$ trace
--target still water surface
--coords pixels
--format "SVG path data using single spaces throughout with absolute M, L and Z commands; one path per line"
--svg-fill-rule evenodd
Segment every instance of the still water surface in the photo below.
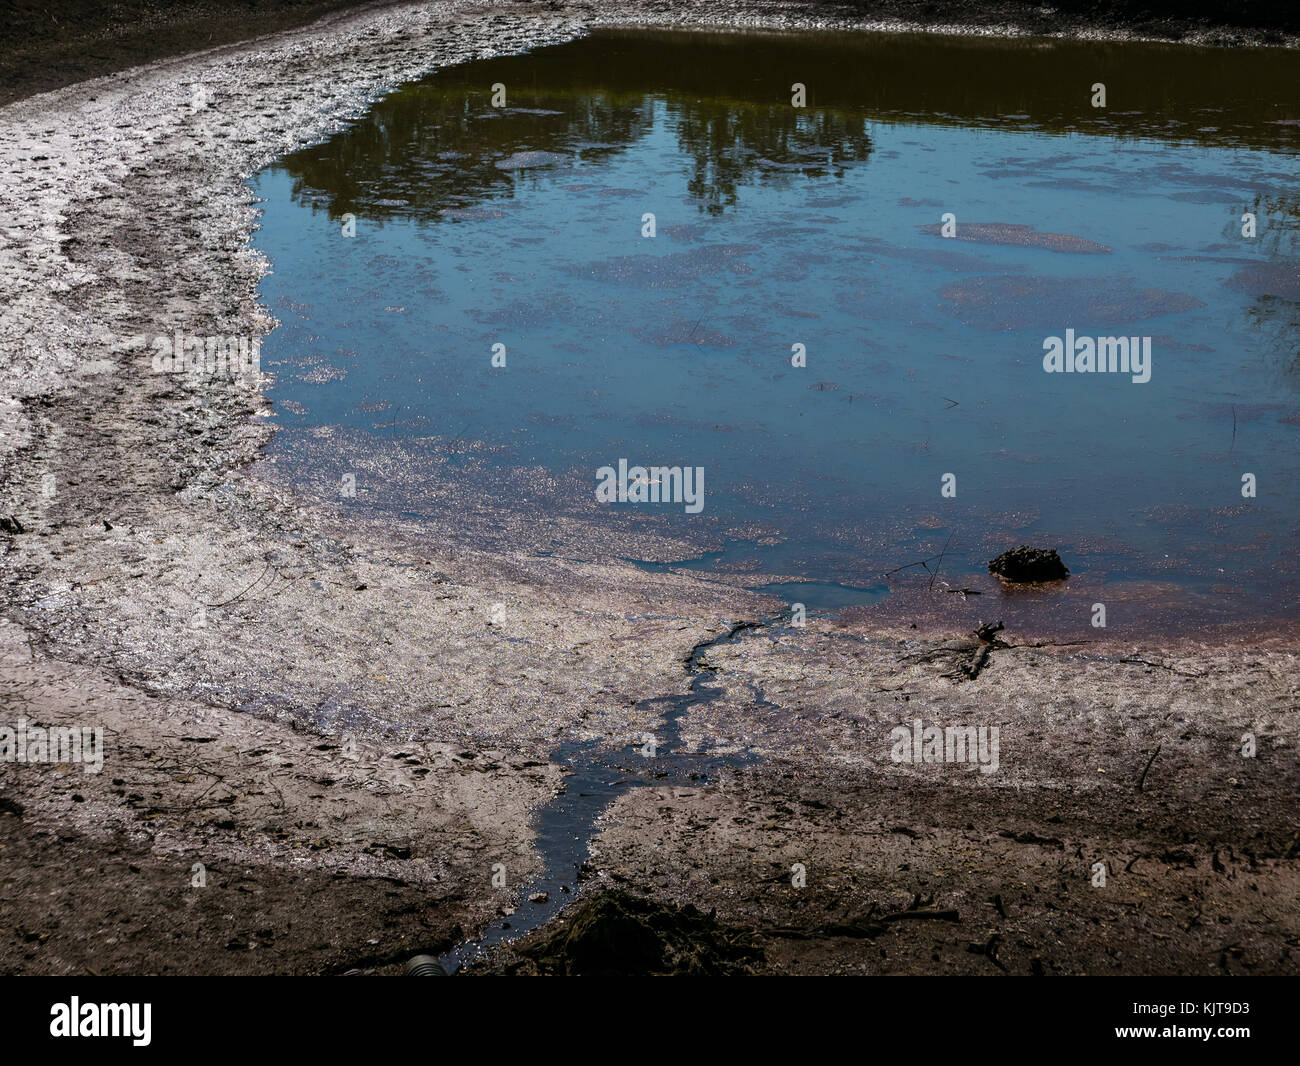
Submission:
M 1058 547 L 1074 573 L 1104 584 L 1159 581 L 1231 615 L 1285 615 L 1296 601 L 1300 494 L 1300 277 L 1295 236 L 1300 220 L 1300 58 L 1282 51 L 855 34 L 733 34 L 606 30 L 569 44 L 448 69 L 394 92 L 345 133 L 281 160 L 252 179 L 266 212 L 255 243 L 272 261 L 261 295 L 282 323 L 262 349 L 281 431 L 270 450 L 303 479 L 337 479 L 396 443 L 448 476 L 488 485 L 491 470 L 537 471 L 528 507 L 592 512 L 595 521 L 635 522 L 650 510 L 663 530 L 713 549 L 691 565 L 813 580 L 805 591 L 832 608 L 882 595 L 888 570 L 947 548 L 943 571 L 955 584 L 1019 542 Z M 704 468 L 705 509 L 690 514 L 683 504 L 596 503 L 597 468 L 618 463 Z M 1044 340 L 1074 334 L 1151 338 L 1150 376 L 1044 372 Z M 420 514 L 421 496 L 359 475 L 355 505 Z M 807 85 L 807 107 L 791 106 L 792 83 Z M 943 214 L 956 215 L 956 239 L 940 235 Z M 1107 108 L 1092 107 L 1093 84 L 1106 84 Z M 1257 497 L 1242 497 L 1243 474 L 1255 475 Z M 1241 235 L 1245 212 L 1256 216 L 1256 237 Z M 492 366 L 493 346 L 504 344 L 506 367 Z M 312 452 L 322 426 L 337 430 Z

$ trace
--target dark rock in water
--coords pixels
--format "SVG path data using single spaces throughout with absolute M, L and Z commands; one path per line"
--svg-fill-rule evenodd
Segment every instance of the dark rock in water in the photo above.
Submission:
M 754 946 L 748 934 L 721 925 L 712 914 L 705 914 L 689 904 L 681 908 L 614 890 L 576 902 L 553 931 L 541 930 L 535 939 L 514 945 L 510 953 L 516 957 L 493 969 L 498 973 L 586 976 L 693 975 L 735 975 L 752 973 L 763 960 L 762 950 Z
M 989 573 L 998 575 L 1011 582 L 1040 582 L 1066 579 L 1070 575 L 1055 549 L 1038 549 L 1027 546 L 1021 546 L 998 556 L 988 564 Z
M 0 517 L 0 530 L 15 535 L 24 533 L 25 529 L 16 517 Z

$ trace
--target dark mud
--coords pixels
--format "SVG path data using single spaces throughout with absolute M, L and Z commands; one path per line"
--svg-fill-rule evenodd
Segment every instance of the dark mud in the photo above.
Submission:
M 344 9 L 372 6 L 348 0 L 118 0 L 110 5 L 95 0 L 11 0 L 0 14 L 0 34 L 7 43 L 0 61 L 0 104 L 151 62 L 303 25 Z
M 761 973 L 763 954 L 750 930 L 726 927 L 717 921 L 715 911 L 705 915 L 690 904 L 680 907 L 617 891 L 599 892 L 580 901 L 551 928 L 503 951 L 473 971 L 475 975 L 542 976 L 731 976 Z

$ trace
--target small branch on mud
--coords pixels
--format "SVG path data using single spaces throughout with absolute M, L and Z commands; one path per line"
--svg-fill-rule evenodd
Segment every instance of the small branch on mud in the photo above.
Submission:
M 1147 762 L 1138 782 L 1138 792 L 1144 791 L 1144 784 L 1151 767 L 1162 748 L 1163 742 L 1161 742 L 1155 748 Z
M 1008 644 L 995 635 L 1004 629 L 1004 623 L 1000 620 L 995 623 L 980 623 L 974 633 L 981 643 L 970 663 L 960 671 L 969 680 L 975 680 L 986 666 L 994 649 L 1009 648 Z
M 1164 669 L 1172 673 L 1187 677 L 1203 677 L 1208 676 L 1206 672 L 1192 673 L 1178 670 L 1166 664 L 1153 662 L 1147 660 L 1136 658 L 1127 658 L 1119 660 L 1121 663 L 1147 665 L 1152 667 Z
M 235 602 L 244 596 L 254 587 L 260 583 L 273 566 L 272 562 L 268 562 L 265 569 L 253 582 L 237 595 L 228 600 L 221 603 L 213 604 L 203 604 L 203 606 L 211 609 L 215 609 L 223 607 Z
M 915 909 L 883 915 L 877 920 L 882 923 L 906 920 L 928 920 L 959 921 L 958 912 L 954 909 Z
M 986 644 L 980 647 L 969 665 L 963 668 L 963 672 L 968 680 L 974 681 L 986 666 L 991 652 L 991 646 Z
M 971 953 L 985 956 L 995 965 L 1005 972 L 1006 968 L 998 957 L 997 950 L 1001 938 L 999 934 L 993 933 L 986 944 L 970 943 L 967 950 Z
M 915 909 L 885 915 L 878 917 L 827 923 L 810 929 L 803 929 L 789 926 L 769 927 L 761 931 L 763 935 L 802 940 L 824 937 L 859 939 L 873 939 L 886 933 L 890 922 L 908 920 L 924 920 L 959 921 L 958 911 L 949 909 Z

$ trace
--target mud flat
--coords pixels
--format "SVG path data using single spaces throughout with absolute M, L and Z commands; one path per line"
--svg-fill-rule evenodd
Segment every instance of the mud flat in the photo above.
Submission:
M 777 27 L 852 22 L 853 14 L 774 5 L 511 7 L 451 3 L 382 6 L 35 96 L 0 109 L 0 514 L 14 519 L 0 535 L 0 725 L 102 726 L 105 766 L 0 764 L 0 969 L 18 973 L 395 972 L 412 953 L 443 953 L 505 918 L 526 929 L 532 882 L 548 861 L 535 844 L 537 817 L 565 786 L 560 753 L 582 746 L 631 782 L 596 817 L 588 862 L 565 886 L 577 897 L 616 888 L 716 914 L 706 929 L 692 912 L 632 915 L 678 939 L 653 965 L 679 968 L 682 929 L 731 945 L 751 972 L 1296 973 L 1300 940 L 1296 637 L 1288 628 L 1229 640 L 1003 631 L 994 645 L 969 635 L 977 605 L 944 593 L 793 628 L 775 601 L 683 572 L 646 573 L 619 558 L 686 558 L 688 546 L 650 535 L 613 540 L 563 516 L 520 516 L 478 498 L 448 497 L 443 517 L 417 523 L 370 521 L 292 489 L 256 459 L 271 430 L 262 392 L 245 384 L 154 374 L 132 336 L 159 334 L 262 336 L 273 327 L 255 293 L 267 265 L 246 247 L 257 213 L 243 179 L 285 151 L 325 136 L 387 89 L 444 64 L 566 40 L 598 20 Z M 894 730 L 918 723 L 999 728 L 999 766 L 894 761 Z M 465 536 L 464 514 L 495 533 L 489 545 Z M 518 968 L 506 944 L 478 968 Z M 671 734 L 672 750 L 646 755 L 646 738 Z M 538 556 L 543 531 L 566 550 Z

